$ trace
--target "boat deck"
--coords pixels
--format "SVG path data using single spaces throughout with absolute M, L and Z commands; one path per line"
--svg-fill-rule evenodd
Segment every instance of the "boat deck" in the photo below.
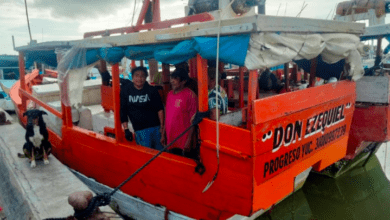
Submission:
M 3 209 L 0 213 L 1 219 L 4 215 L 9 219 L 40 219 L 66 217 L 74 214 L 73 208 L 68 203 L 68 197 L 72 192 L 90 190 L 78 178 L 71 173 L 67 167 L 60 162 L 52 155 L 49 156 L 50 164 L 44 166 L 43 161 L 37 161 L 37 167 L 31 169 L 27 158 L 18 158 L 17 153 L 22 153 L 22 147 L 25 141 L 24 139 L 25 129 L 14 120 L 13 124 L 0 126 L 0 205 Z M 109 206 L 101 207 L 102 211 L 114 212 Z

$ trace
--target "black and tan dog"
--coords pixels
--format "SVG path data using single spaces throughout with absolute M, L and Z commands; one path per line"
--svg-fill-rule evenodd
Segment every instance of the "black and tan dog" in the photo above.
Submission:
M 24 113 L 23 112 L 23 116 L 27 116 L 27 121 L 26 132 L 25 136 L 26 142 L 23 147 L 24 155 L 18 154 L 19 157 L 29 157 L 31 164 L 31 168 L 36 167 L 35 159 L 43 159 L 45 164 L 49 164 L 48 155 L 50 154 L 52 146 L 48 139 L 49 135 L 44 121 L 42 115 L 47 113 L 41 110 L 33 109 L 34 110 L 29 110 Z

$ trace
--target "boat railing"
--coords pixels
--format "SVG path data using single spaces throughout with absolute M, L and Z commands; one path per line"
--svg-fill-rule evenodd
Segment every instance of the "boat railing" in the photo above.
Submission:
M 45 69 L 44 72 L 44 74 L 50 77 L 57 78 L 58 76 L 58 72 L 53 70 L 47 69 Z
M 142 30 L 146 30 L 155 29 L 153 30 L 168 28 L 174 25 L 187 24 L 187 23 L 198 22 L 203 22 L 213 20 L 214 18 L 212 15 L 206 12 L 207 13 L 203 13 L 181 18 L 166 20 L 167 21 L 158 22 L 146 23 L 142 25 L 112 29 L 102 31 L 88 32 L 87 31 L 84 35 L 84 39 L 85 38 L 96 36 L 108 36 L 114 34 L 119 34 L 137 32 Z

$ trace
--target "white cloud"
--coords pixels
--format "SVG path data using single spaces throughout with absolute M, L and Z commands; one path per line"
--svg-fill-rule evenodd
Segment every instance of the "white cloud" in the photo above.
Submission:
M 142 0 L 51 0 L 27 0 L 31 29 L 33 37 L 39 41 L 68 40 L 81 39 L 84 32 L 96 31 L 121 27 L 131 26 L 135 1 L 137 5 L 133 23 L 136 23 L 142 4 Z M 12 47 L 11 35 L 15 35 L 17 46 L 25 45 L 29 42 L 29 38 L 24 5 L 24 0 L 0 0 L 0 53 L 14 54 Z M 300 17 L 325 19 L 329 15 L 328 20 L 333 16 L 336 5 L 344 0 L 329 0 L 325 1 L 313 0 L 266 0 L 266 15 L 276 15 L 279 8 L 278 15 L 295 17 L 301 9 L 304 2 L 308 5 L 302 12 Z M 189 0 L 160 0 L 161 16 L 162 20 L 172 19 L 184 16 L 184 8 L 187 4 Z
M 61 18 L 69 18 L 73 19 L 82 18 L 94 18 L 107 15 L 116 14 L 117 9 L 127 7 L 130 5 L 130 1 L 126 0 L 114 0 L 116 1 L 108 0 L 82 0 L 84 1 L 76 0 L 58 0 L 54 1 L 42 0 L 34 0 L 30 7 L 42 9 L 49 9 L 52 17 Z

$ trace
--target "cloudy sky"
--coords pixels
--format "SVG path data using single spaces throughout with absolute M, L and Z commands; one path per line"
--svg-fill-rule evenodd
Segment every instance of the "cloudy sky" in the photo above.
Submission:
M 133 18 L 135 24 L 142 4 L 140 0 L 27 0 L 28 9 L 32 38 L 40 42 L 44 41 L 67 40 L 81 39 L 84 32 L 109 29 L 127 26 L 131 25 Z M 12 43 L 12 35 L 14 35 L 16 47 L 26 45 L 29 41 L 29 36 L 25 11 L 24 0 L 0 0 L 0 54 L 18 54 L 13 50 Z M 301 14 L 301 17 L 329 19 L 333 16 L 336 5 L 343 0 L 266 0 L 266 14 L 272 15 L 291 16 L 296 16 L 301 9 L 304 2 L 308 5 Z M 161 0 L 161 14 L 162 20 L 180 17 L 184 16 L 184 6 L 188 4 L 188 0 Z M 136 9 L 134 14 L 134 5 Z

